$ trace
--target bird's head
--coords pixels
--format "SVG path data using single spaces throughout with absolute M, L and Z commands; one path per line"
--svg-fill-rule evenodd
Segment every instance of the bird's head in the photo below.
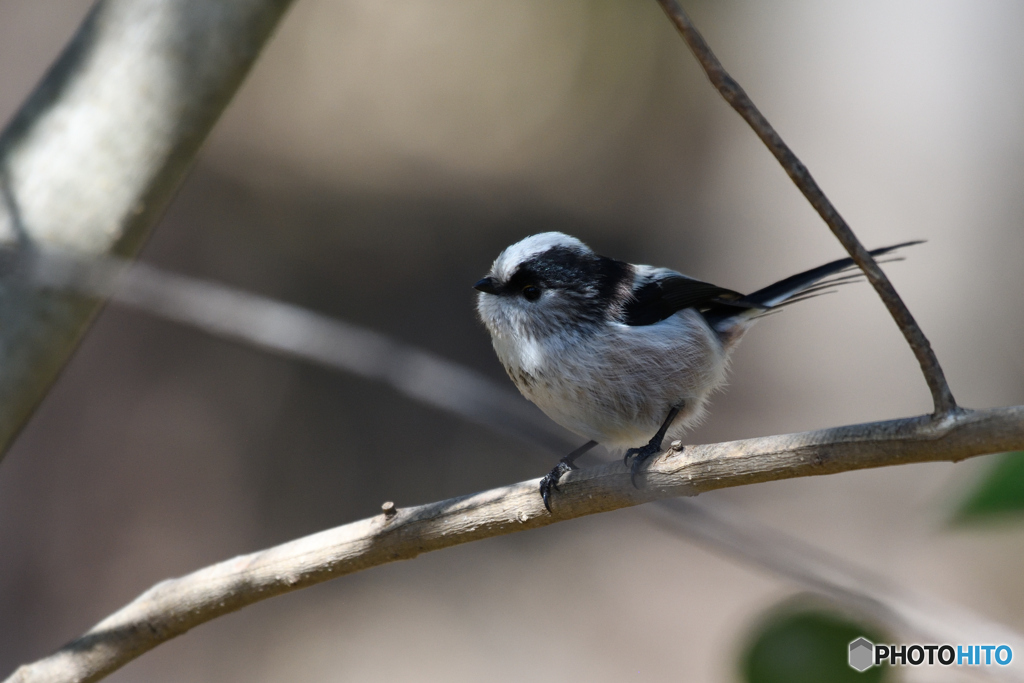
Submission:
M 477 307 L 481 318 L 493 337 L 542 339 L 554 335 L 578 336 L 589 332 L 609 319 L 610 312 L 617 310 L 629 295 L 633 279 L 633 268 L 628 264 L 597 255 L 580 240 L 559 232 L 548 232 L 530 236 L 506 248 L 494 262 L 489 273 L 474 285 L 479 292 Z

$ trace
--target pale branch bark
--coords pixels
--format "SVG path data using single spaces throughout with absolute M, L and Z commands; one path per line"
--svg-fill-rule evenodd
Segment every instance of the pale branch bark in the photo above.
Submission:
M 0 136 L 0 245 L 25 252 L 56 245 L 89 254 L 134 254 L 170 199 L 209 130 L 232 97 L 291 0 L 99 0 L 69 45 Z M 26 282 L 16 263 L 0 262 L 0 443 L 0 457 L 48 389 L 77 344 L 100 303 L 63 293 L 42 292 Z
M 985 453 L 1024 448 L 1024 406 L 976 411 L 963 410 L 938 419 L 926 416 L 685 448 L 662 453 L 645 468 L 641 488 L 633 488 L 628 471 L 619 462 L 570 472 L 563 480 L 552 514 L 546 511 L 537 491 L 538 479 L 409 509 L 386 506 L 382 514 L 306 537 L 270 549 L 229 560 L 182 577 L 160 583 L 51 656 L 19 668 L 6 683 L 31 683 L 98 680 L 146 651 L 206 621 L 264 599 L 375 566 L 415 557 L 422 553 L 660 499 L 751 483 L 899 464 L 960 460 Z
M 937 358 L 927 338 L 887 277 L 813 178 L 808 170 L 763 115 L 740 85 L 725 69 L 684 11 L 677 0 L 657 0 L 695 56 L 713 85 L 723 97 L 750 126 L 779 162 L 792 180 L 819 214 L 857 265 L 861 268 L 892 316 L 917 358 L 932 396 L 935 416 L 939 416 L 956 410 L 956 403 Z

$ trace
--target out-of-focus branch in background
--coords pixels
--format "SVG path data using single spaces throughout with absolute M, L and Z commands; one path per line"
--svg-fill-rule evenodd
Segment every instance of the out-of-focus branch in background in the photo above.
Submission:
M 882 626 L 905 642 L 954 643 L 986 642 L 1006 644 L 1015 650 L 1024 646 L 1024 636 L 1006 626 L 992 622 L 971 611 L 928 595 L 922 594 L 752 519 L 740 510 L 703 506 L 691 501 L 674 499 L 643 507 L 647 518 L 671 533 L 696 541 L 721 553 L 789 580 L 802 588 L 823 596 L 848 609 L 855 615 Z M 989 667 L 980 674 L 1000 680 L 1024 681 L 1024 670 L 1007 667 Z
M 499 433 L 560 454 L 573 446 L 576 438 L 544 417 L 540 411 L 516 394 L 463 365 L 400 342 L 385 335 L 296 306 L 226 286 L 168 272 L 115 257 L 85 257 L 65 251 L 47 250 L 34 253 L 26 263 L 26 275 L 35 285 L 46 290 L 71 292 L 115 302 L 222 337 L 273 352 L 385 383 L 407 397 L 484 426 Z
M 414 508 L 355 523 L 201 570 L 187 577 L 160 584 L 51 657 L 18 669 L 10 682 L 96 680 L 149 649 L 205 621 L 266 598 L 386 562 L 414 557 L 421 552 L 555 522 L 539 507 L 535 481 L 481 494 Z M 84 258 L 65 253 L 37 252 L 26 273 L 40 287 L 68 289 L 113 301 L 249 345 L 381 381 L 412 398 L 534 444 L 564 450 L 567 443 L 518 397 L 468 368 L 376 333 L 285 303 L 113 258 Z M 668 458 L 682 461 L 681 468 L 658 466 L 647 484 L 663 487 L 663 491 L 619 489 L 611 478 L 622 475 L 619 464 L 577 472 L 566 479 L 566 497 L 558 497 L 558 518 L 589 514 L 678 493 L 690 493 L 787 473 L 771 470 L 772 463 L 788 463 L 811 473 L 855 467 L 859 457 L 874 451 L 877 465 L 903 460 L 956 458 L 1024 443 L 1024 407 L 955 416 L 940 425 L 922 418 L 692 448 Z M 1002 626 L 928 596 L 922 596 L 748 518 L 678 500 L 662 500 L 643 509 L 648 518 L 728 556 L 771 572 L 885 624 L 893 632 L 934 642 L 1001 642 L 1024 648 L 1024 638 Z M 1015 669 L 985 670 L 1004 680 L 1024 680 Z M 572 491 L 576 479 L 583 479 L 585 492 Z
M 66 49 L 0 137 L 0 244 L 20 252 L 47 247 L 71 248 L 87 254 L 134 255 L 172 196 L 204 138 L 227 105 L 289 4 L 289 0 L 100 0 Z M 61 292 L 42 292 L 26 281 L 16 262 L 0 263 L 0 446 L 1 457 L 70 356 L 100 303 Z

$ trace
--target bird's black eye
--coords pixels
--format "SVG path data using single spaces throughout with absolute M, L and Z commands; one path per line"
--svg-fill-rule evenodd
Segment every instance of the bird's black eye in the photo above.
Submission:
M 540 288 L 534 285 L 527 285 L 522 289 L 522 293 L 524 297 L 529 301 L 536 301 L 540 297 L 542 292 Z

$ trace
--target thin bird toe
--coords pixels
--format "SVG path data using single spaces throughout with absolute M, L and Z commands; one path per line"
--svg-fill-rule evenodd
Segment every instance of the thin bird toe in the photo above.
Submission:
M 552 511 L 551 503 L 552 495 L 552 491 L 560 491 L 559 482 L 562 476 L 576 467 L 564 462 L 559 462 L 550 472 L 541 479 L 539 487 L 540 494 L 546 509 L 550 514 Z
M 630 466 L 631 481 L 634 487 L 639 489 L 637 478 L 647 460 L 658 453 L 660 449 L 649 444 L 642 448 L 634 449 L 630 449 L 636 451 L 635 455 Z
M 549 513 L 552 513 L 551 500 L 551 491 L 553 487 L 547 476 L 545 476 L 540 483 L 539 490 L 544 506 Z

